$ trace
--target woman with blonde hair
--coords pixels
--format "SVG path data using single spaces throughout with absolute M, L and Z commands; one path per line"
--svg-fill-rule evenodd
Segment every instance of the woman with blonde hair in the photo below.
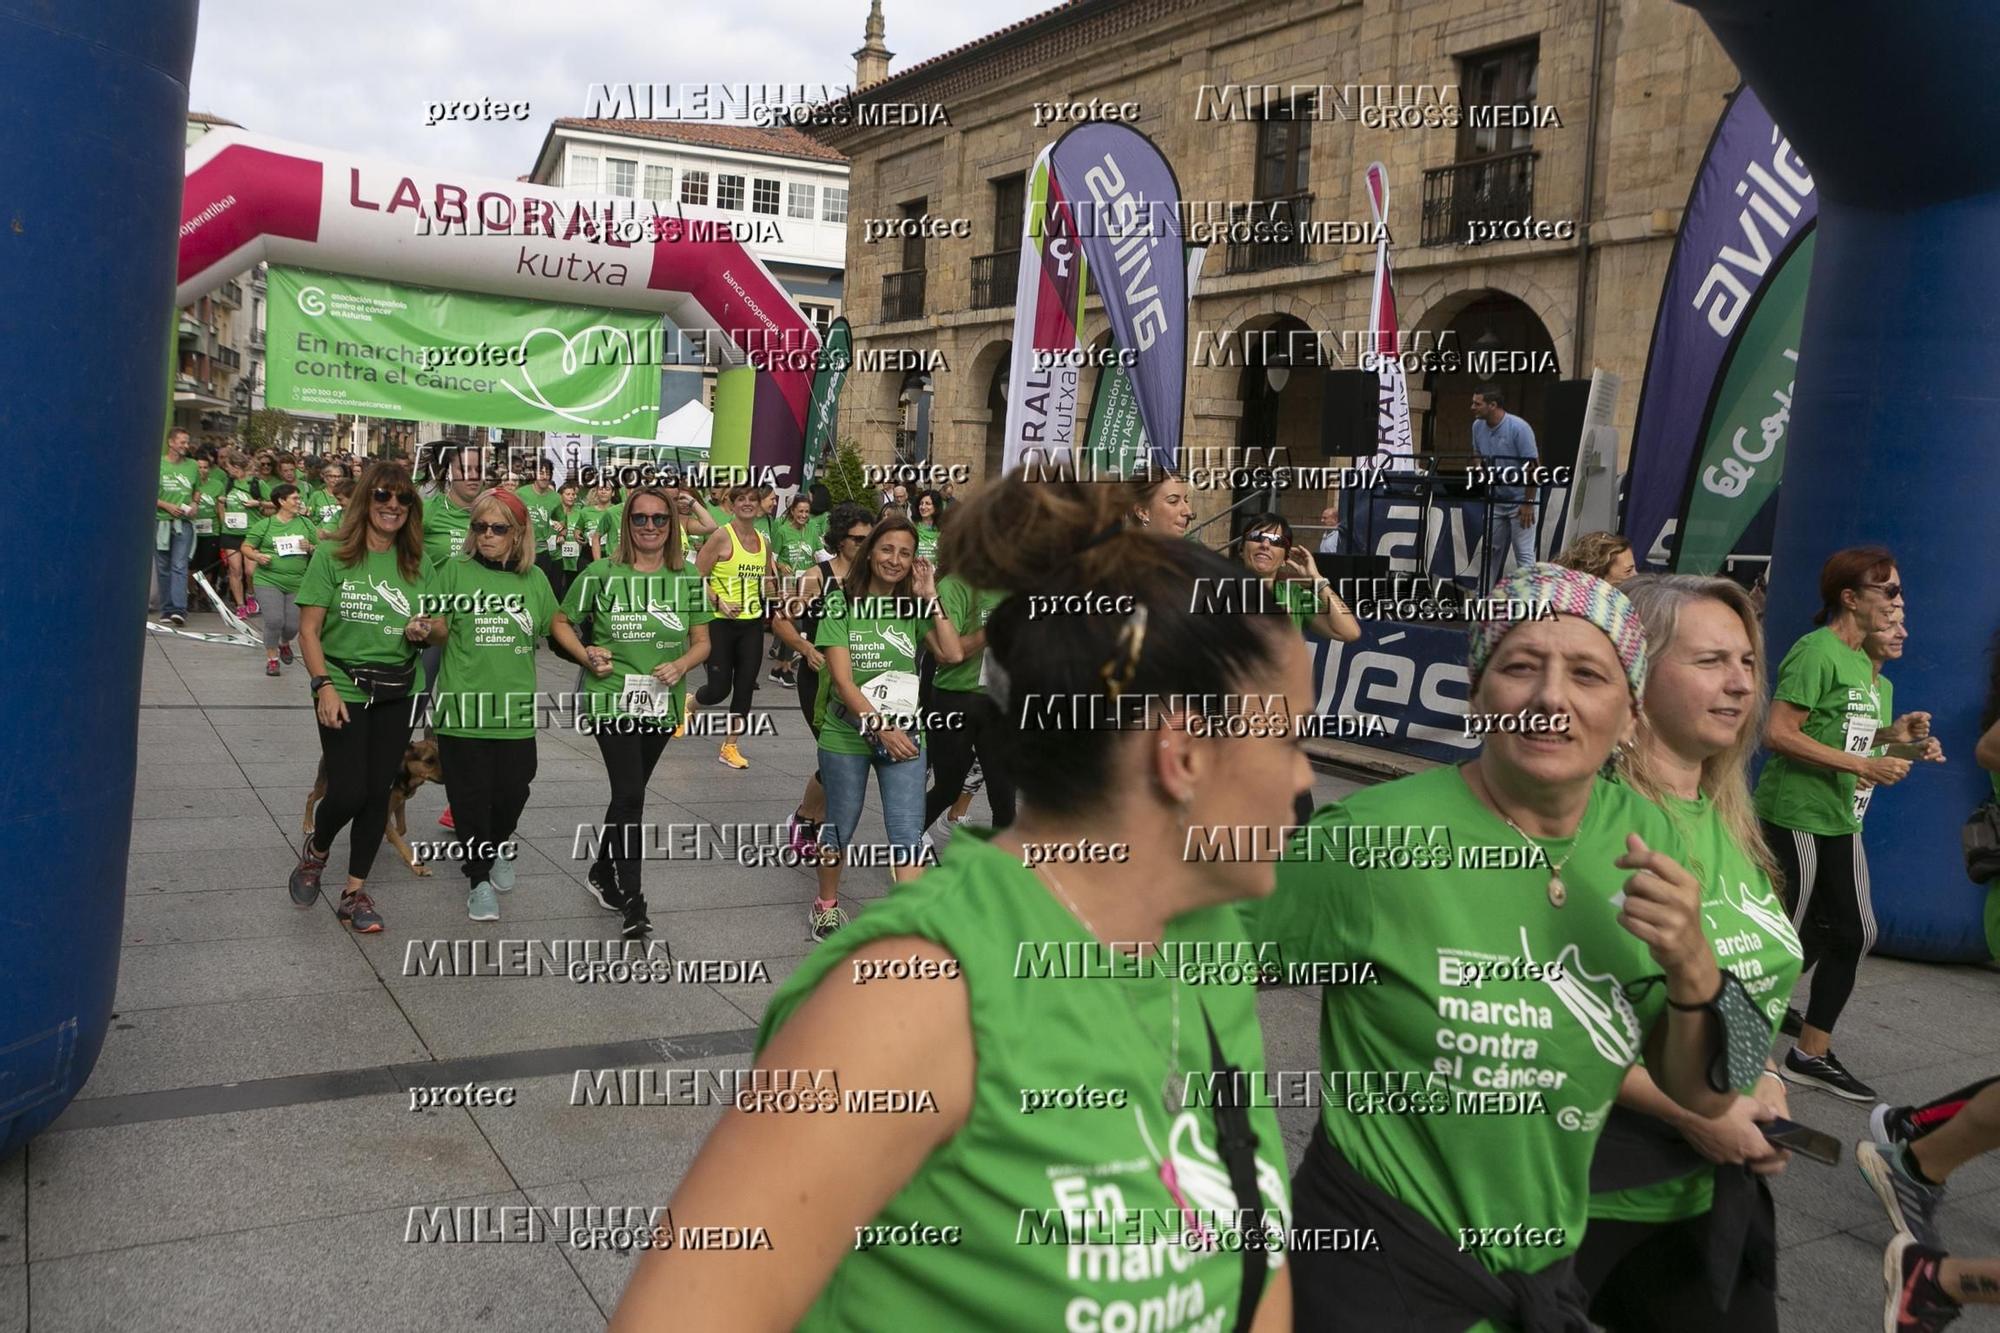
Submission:
M 1675 826 L 1702 891 L 1701 908 L 1718 966 L 1735 975 L 1767 1024 L 1760 1047 L 1767 1050 L 1801 971 L 1803 951 L 1775 886 L 1779 869 L 1758 822 L 1747 779 L 1748 764 L 1762 734 L 1767 664 L 1756 612 L 1747 592 L 1729 580 L 1672 575 L 1634 577 L 1621 588 L 1639 614 L 1651 657 L 1636 736 L 1615 754 L 1619 782 L 1657 805 Z M 1774 1209 L 1764 1178 L 1783 1170 L 1788 1154 L 1768 1143 L 1760 1126 L 1789 1114 L 1785 1084 L 1769 1059 L 1720 1116 L 1696 1115 L 1665 1096 L 1641 1064 L 1628 1069 L 1593 1160 L 1589 1226 L 1578 1259 L 1579 1275 L 1592 1296 L 1591 1318 L 1609 1330 L 1777 1330 Z
M 1554 560 L 1556 564 L 1590 574 L 1616 587 L 1635 576 L 1636 569 L 1629 540 L 1618 534 L 1604 531 L 1596 531 L 1580 535 Z

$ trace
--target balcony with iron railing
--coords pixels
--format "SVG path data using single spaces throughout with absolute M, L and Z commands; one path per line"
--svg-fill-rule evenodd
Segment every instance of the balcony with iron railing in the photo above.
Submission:
M 1015 302 L 1021 251 L 1013 249 L 975 257 L 972 264 L 971 293 L 971 308 L 987 309 L 1007 306 Z
M 233 347 L 224 346 L 218 348 L 215 355 L 215 359 L 220 366 L 232 371 L 240 370 L 241 364 L 241 353 Z
M 1421 245 L 1474 244 L 1471 223 L 1518 223 L 1534 212 L 1534 168 L 1537 151 L 1521 150 L 1458 163 L 1424 172 Z
M 243 292 L 240 284 L 234 280 L 223 282 L 213 293 L 216 303 L 233 308 L 240 308 L 243 300 Z
M 1314 195 L 1304 192 L 1234 206 L 1231 210 L 1226 272 L 1247 273 L 1305 264 L 1310 261 L 1309 230 Z
M 882 318 L 885 323 L 920 318 L 924 312 L 925 278 L 927 270 L 919 268 L 886 274 L 883 279 L 883 311 Z
M 251 329 L 248 335 L 248 345 L 254 351 L 263 351 L 266 344 L 266 334 L 264 329 Z

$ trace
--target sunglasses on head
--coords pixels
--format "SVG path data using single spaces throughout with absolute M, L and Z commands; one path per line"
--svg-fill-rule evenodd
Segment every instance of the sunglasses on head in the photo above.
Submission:
M 661 528 L 671 527 L 672 517 L 669 513 L 655 513 L 649 514 L 633 513 L 628 515 L 630 523 L 636 528 L 650 527 Z
M 470 530 L 477 535 L 505 536 L 513 530 L 513 524 L 478 521 L 470 524 Z
M 372 492 L 372 499 L 377 503 L 387 503 L 393 500 L 407 507 L 413 506 L 418 498 L 413 490 L 397 490 L 385 487 L 377 487 Z

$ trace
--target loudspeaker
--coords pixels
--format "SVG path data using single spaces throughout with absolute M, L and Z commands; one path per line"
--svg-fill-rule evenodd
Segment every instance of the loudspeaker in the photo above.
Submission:
M 1322 373 L 1322 423 L 1321 442 L 1323 457 L 1375 455 L 1379 448 L 1378 417 L 1379 377 L 1375 370 L 1329 370 Z
M 1545 400 L 1545 422 L 1529 424 L 1536 426 L 1537 448 L 1541 466 L 1574 468 L 1579 454 L 1581 432 L 1591 383 L 1589 379 L 1560 380 L 1548 387 Z

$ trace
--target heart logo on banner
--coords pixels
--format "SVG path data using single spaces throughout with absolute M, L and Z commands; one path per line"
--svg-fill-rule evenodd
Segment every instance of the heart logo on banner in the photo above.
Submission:
M 529 391 L 525 393 L 504 379 L 500 383 L 525 403 L 569 420 L 588 425 L 612 425 L 644 409 L 635 408 L 616 418 L 597 420 L 584 415 L 616 398 L 630 378 L 634 360 L 634 351 L 628 331 L 603 325 L 593 325 L 567 337 L 560 330 L 539 326 L 529 331 L 518 346 L 524 362 L 517 368 Z M 566 376 L 575 374 L 582 363 L 577 348 L 587 337 L 600 332 L 610 335 L 622 344 L 626 353 L 617 383 L 597 401 L 565 407 L 551 402 L 542 387 L 537 384 L 528 366 L 532 358 L 529 346 L 543 335 L 555 338 L 561 345 L 561 373 Z

